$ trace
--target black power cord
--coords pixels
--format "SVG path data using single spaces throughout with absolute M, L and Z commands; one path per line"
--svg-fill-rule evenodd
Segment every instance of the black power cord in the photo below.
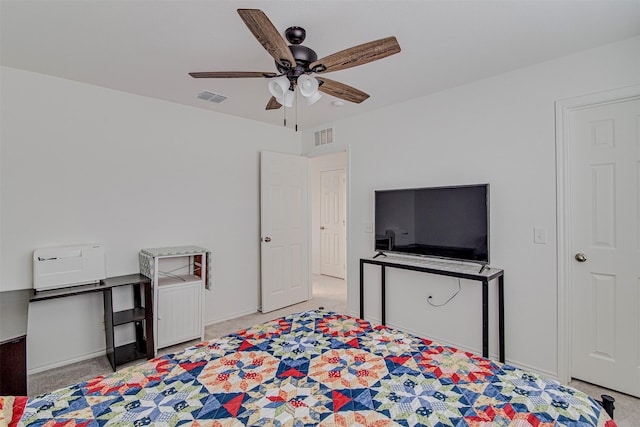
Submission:
M 441 304 L 435 304 L 430 301 L 434 297 L 430 294 L 427 299 L 428 304 L 429 304 L 434 307 L 441 307 L 449 303 L 461 290 L 461 282 L 459 277 L 458 280 L 458 290 L 448 299 L 443 303 Z

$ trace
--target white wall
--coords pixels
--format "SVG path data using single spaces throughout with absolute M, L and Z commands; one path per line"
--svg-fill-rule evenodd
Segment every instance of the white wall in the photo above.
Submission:
M 554 101 L 640 83 L 640 36 L 624 41 L 480 81 L 331 124 L 339 137 L 337 144 L 350 145 L 351 161 L 348 280 L 349 308 L 351 314 L 358 314 L 358 259 L 373 255 L 373 234 L 365 232 L 364 225 L 373 221 L 373 194 L 375 189 L 465 184 L 489 182 L 491 186 L 491 258 L 493 266 L 505 269 L 506 358 L 508 362 L 550 375 L 557 375 L 557 321 L 555 147 Z M 462 292 L 445 307 L 435 308 L 427 304 L 426 297 L 433 294 L 435 302 L 443 302 L 458 289 L 456 280 L 407 271 L 389 270 L 387 274 L 387 322 L 391 325 L 480 353 L 481 349 L 481 286 L 475 282 L 462 281 Z M 380 319 L 378 269 L 371 266 L 365 270 L 366 318 Z M 533 243 L 534 226 L 547 229 L 548 243 L 543 245 Z M 491 354 L 498 355 L 496 320 L 491 320 Z M 312 134 L 304 134 L 303 151 L 312 152 Z M 490 286 L 491 300 L 495 302 L 495 286 Z M 369 92 L 375 96 L 374 87 Z
M 0 289 L 7 290 L 32 287 L 32 251 L 39 247 L 100 241 L 105 246 L 107 277 L 138 272 L 138 252 L 141 248 L 193 244 L 209 248 L 213 255 L 213 292 L 205 292 L 205 324 L 257 311 L 259 299 L 259 150 L 300 154 L 300 136 L 290 130 L 207 111 L 9 68 L 3 67 L 0 82 L 2 86 L 1 115 L 1 264 Z M 31 304 L 28 335 L 29 368 L 31 372 L 104 352 L 104 340 L 101 295 L 87 295 Z

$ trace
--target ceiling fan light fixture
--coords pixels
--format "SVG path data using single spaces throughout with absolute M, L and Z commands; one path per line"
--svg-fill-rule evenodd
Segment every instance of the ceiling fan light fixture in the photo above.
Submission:
M 280 98 L 276 97 L 276 99 L 279 103 L 285 107 L 289 108 L 293 107 L 294 100 L 295 96 L 295 92 L 290 90 L 287 90 L 284 94 L 284 96 Z
M 289 79 L 285 76 L 281 76 L 279 77 L 270 79 L 268 83 L 268 87 L 270 94 L 280 101 L 281 98 L 284 98 L 285 94 L 289 91 L 290 84 Z M 283 105 L 281 101 L 282 106 Z
M 299 76 L 297 81 L 298 85 L 301 95 L 305 97 L 307 101 L 307 105 L 311 105 L 318 101 L 322 97 L 318 90 L 319 86 L 319 82 L 315 78 L 310 76 L 306 74 L 302 74 L 304 75 Z
M 316 91 L 310 95 L 306 97 L 305 96 L 306 100 L 308 106 L 315 104 L 322 96 L 319 91 Z

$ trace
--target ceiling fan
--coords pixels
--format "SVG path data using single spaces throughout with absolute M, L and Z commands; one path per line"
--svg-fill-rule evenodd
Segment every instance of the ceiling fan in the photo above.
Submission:
M 291 27 L 286 30 L 285 35 L 290 45 L 283 38 L 264 12 L 258 9 L 238 9 L 238 14 L 258 41 L 274 59 L 278 73 L 268 72 L 226 71 L 196 72 L 188 73 L 195 78 L 269 78 L 269 89 L 272 95 L 266 106 L 267 110 L 278 109 L 283 105 L 288 107 L 292 106 L 294 90 L 299 87 L 300 93 L 307 98 L 307 103 L 312 104 L 320 98 L 318 91 L 354 103 L 360 103 L 370 97 L 366 93 L 348 85 L 320 76 L 314 78 L 310 74 L 319 74 L 346 69 L 378 60 L 397 53 L 401 50 L 395 37 L 389 37 L 358 45 L 318 59 L 316 52 L 301 44 L 306 36 L 306 31 L 300 27 Z

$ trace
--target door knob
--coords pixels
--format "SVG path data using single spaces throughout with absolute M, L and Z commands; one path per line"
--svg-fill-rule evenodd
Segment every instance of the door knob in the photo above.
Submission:
M 587 260 L 586 256 L 582 253 L 578 253 L 575 255 L 575 259 L 579 262 L 585 262 Z
M 323 226 L 321 226 L 320 229 L 323 230 L 326 228 Z
M 270 242 L 271 240 L 271 238 L 269 237 L 265 237 L 264 240 L 266 242 Z

